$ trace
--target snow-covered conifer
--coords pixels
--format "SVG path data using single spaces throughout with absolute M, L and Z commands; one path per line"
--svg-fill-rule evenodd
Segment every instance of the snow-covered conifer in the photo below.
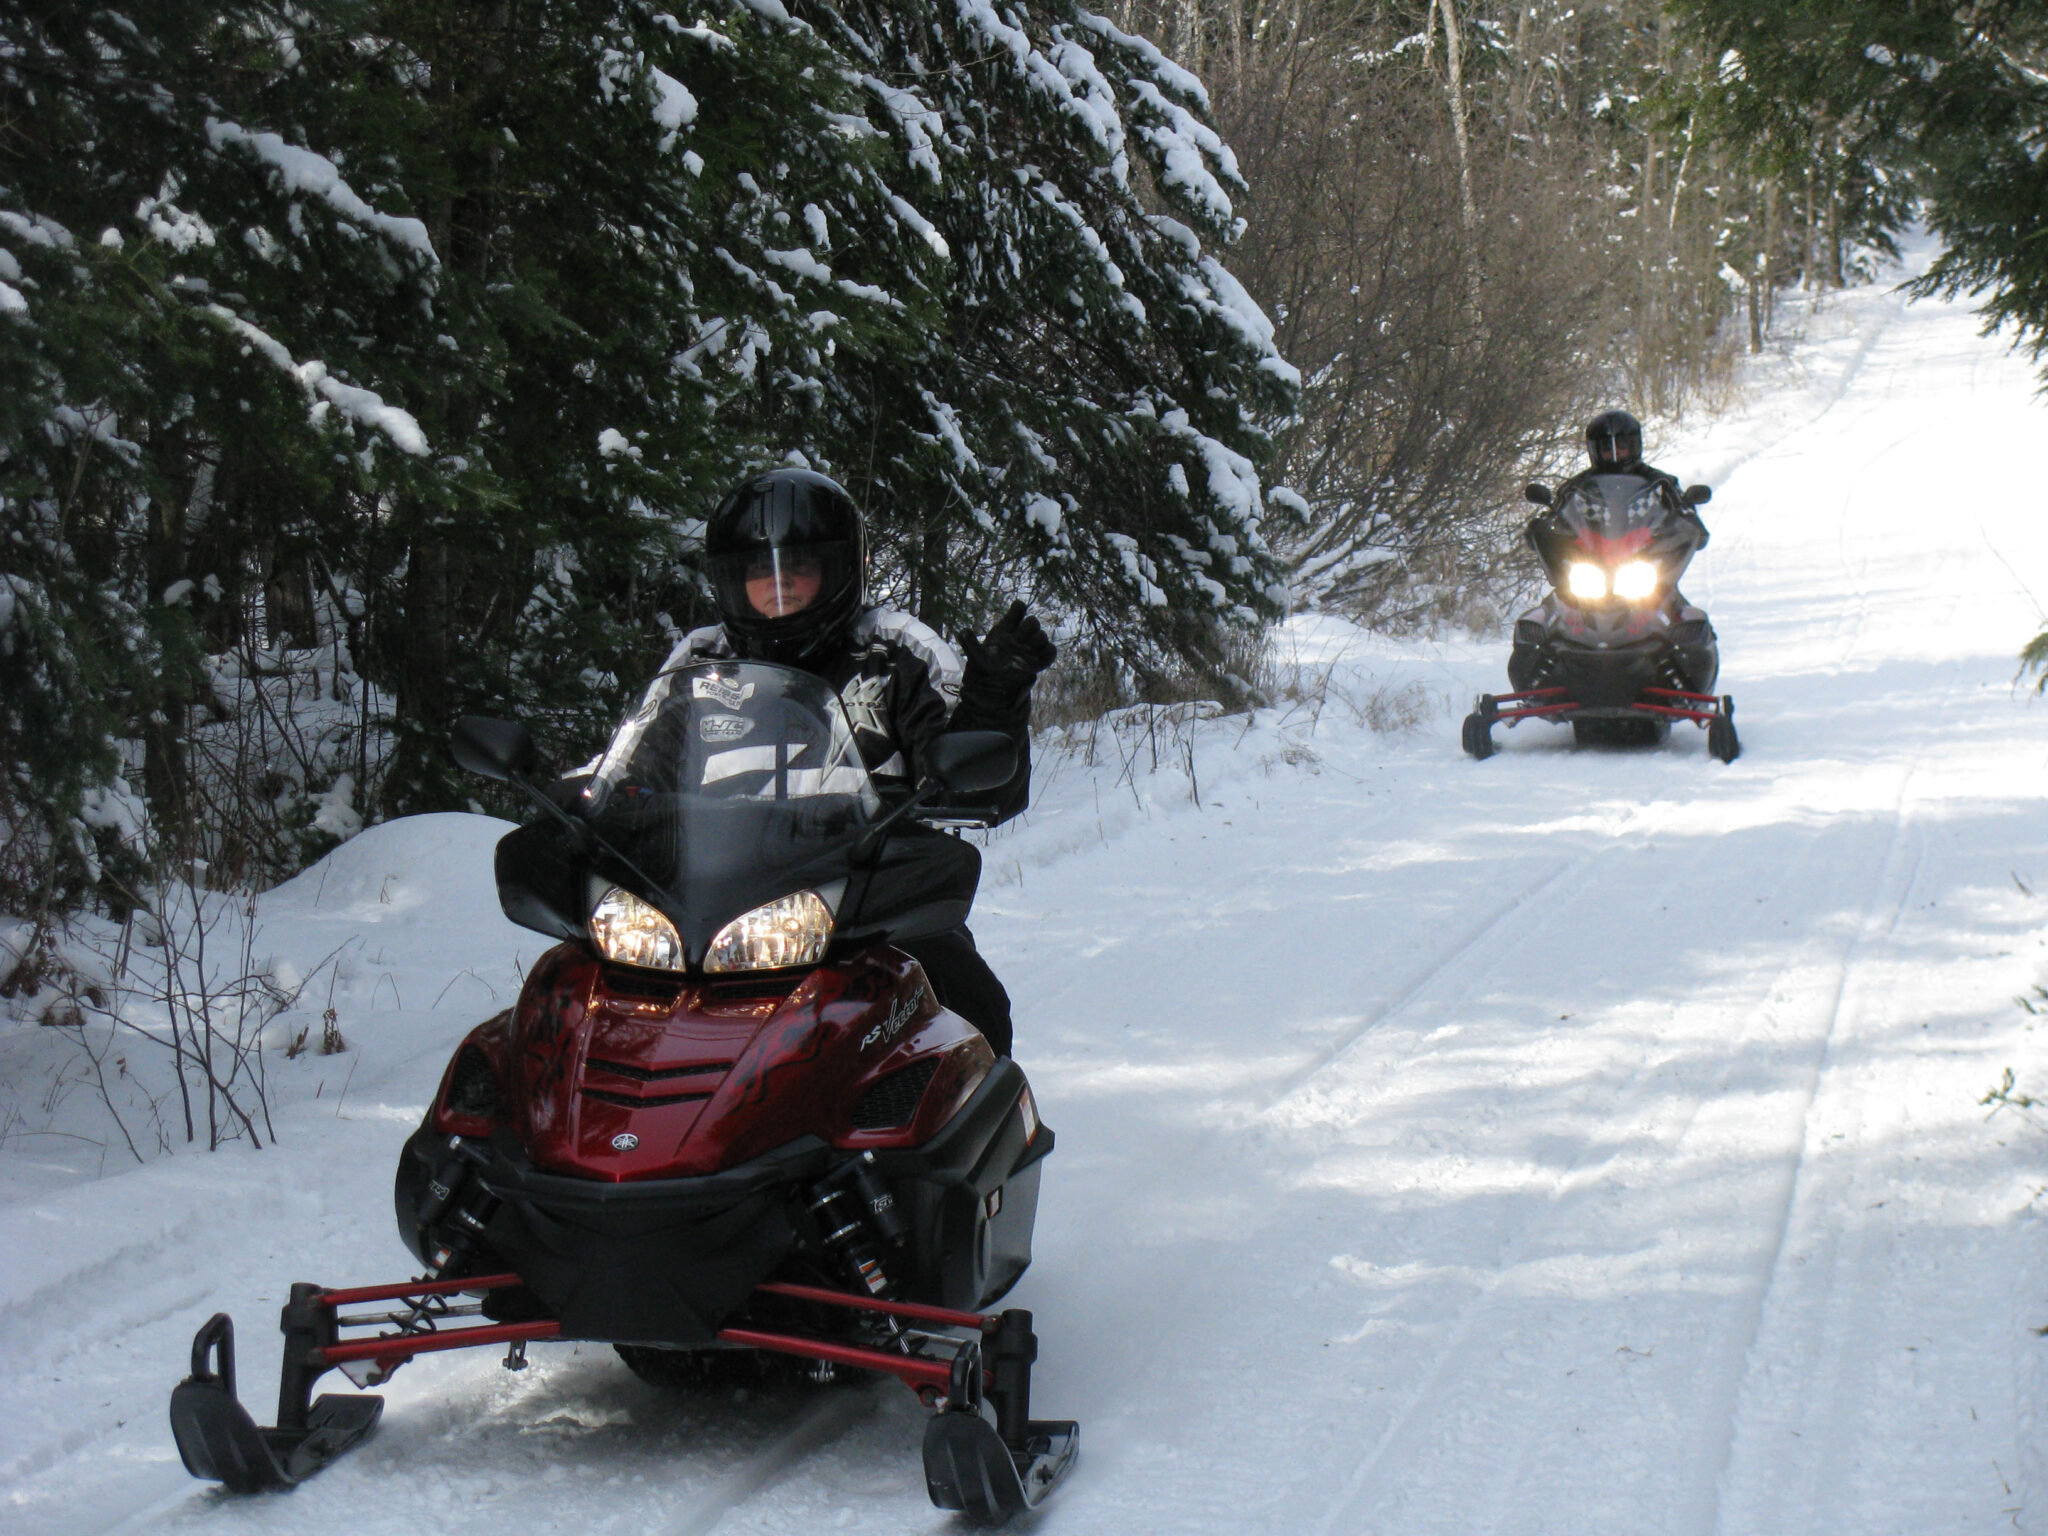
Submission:
M 1282 596 L 1262 531 L 1267 426 L 1285 413 L 1297 378 L 1274 349 L 1271 324 L 1227 269 L 1224 251 L 1240 226 L 1235 201 L 1244 191 L 1232 154 L 1209 124 L 1203 85 L 1148 42 L 1073 4 L 935 0 L 910 4 L 844 3 L 805 10 L 866 92 L 867 118 L 893 142 L 888 251 L 928 247 L 944 259 L 933 293 L 938 322 L 915 347 L 834 379 L 823 417 L 831 453 L 894 536 L 909 594 L 927 617 L 951 625 L 978 616 L 1013 585 L 1050 598 L 1095 638 L 1143 661 L 1211 654 L 1220 633 L 1275 612 Z

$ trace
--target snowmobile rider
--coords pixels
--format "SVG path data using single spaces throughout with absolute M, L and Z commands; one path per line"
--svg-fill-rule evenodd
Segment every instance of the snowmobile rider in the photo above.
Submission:
M 1680 483 L 1677 477 L 1642 460 L 1643 433 L 1640 422 L 1626 410 L 1610 409 L 1595 416 L 1584 429 L 1590 466 L 1556 487 L 1554 504 L 1560 505 L 1582 482 L 1601 474 L 1633 474 L 1648 482 L 1665 484 L 1682 514 L 1699 523 L 1696 511 L 1678 502 Z
M 1560 508 L 1581 485 L 1600 475 L 1629 474 L 1665 488 L 1673 511 L 1700 527 L 1703 544 L 1707 531 L 1696 510 L 1682 501 L 1678 477 L 1647 463 L 1642 456 L 1643 433 L 1639 420 L 1623 409 L 1610 409 L 1597 414 L 1584 429 L 1590 466 L 1556 486 L 1549 506 Z M 1508 672 L 1511 686 L 1518 691 L 1538 686 L 1544 681 L 1543 645 L 1538 639 L 1523 639 L 1521 622 L 1510 654 Z M 1696 627 L 1710 642 L 1713 635 L 1706 615 L 1674 587 L 1670 597 L 1678 624 Z M 1555 600 L 1547 596 L 1541 604 L 1520 617 L 1539 632 L 1549 621 Z M 1547 510 L 1530 519 L 1524 530 L 1525 541 L 1540 553 L 1537 530 L 1551 513 Z
M 1023 811 L 1029 792 L 1028 727 L 1032 684 L 1057 653 L 1039 622 L 1017 601 L 981 641 L 962 634 L 958 648 L 907 612 L 865 603 L 865 530 L 859 509 L 832 479 L 806 469 L 778 468 L 751 478 L 724 498 L 708 520 L 704 550 L 721 623 L 692 631 L 678 643 L 662 670 L 735 656 L 799 668 L 824 678 L 838 692 L 871 777 L 884 797 L 907 795 L 928 776 L 926 762 L 936 737 L 949 730 L 999 730 L 1017 742 L 1018 768 L 1010 783 L 974 810 L 994 824 Z M 999 1056 L 1011 1054 L 1012 1023 L 1009 997 L 963 925 L 947 932 L 897 942 L 923 969 L 940 1002 L 981 1030 Z M 890 838 L 891 845 L 933 856 L 971 893 L 980 865 L 974 845 L 913 824 Z
M 1638 420 L 1626 410 L 1610 409 L 1595 416 L 1588 424 L 1585 433 L 1590 467 L 1563 481 L 1555 490 L 1553 504 L 1560 507 L 1576 487 L 1596 476 L 1608 474 L 1630 474 L 1668 489 L 1670 503 L 1678 515 L 1691 521 L 1705 534 L 1705 525 L 1695 509 L 1681 500 L 1679 479 L 1674 475 L 1647 463 L 1642 457 L 1642 429 Z M 1530 521 L 1524 533 L 1532 544 L 1539 517 Z M 1682 594 L 1673 593 L 1681 607 L 1688 606 Z

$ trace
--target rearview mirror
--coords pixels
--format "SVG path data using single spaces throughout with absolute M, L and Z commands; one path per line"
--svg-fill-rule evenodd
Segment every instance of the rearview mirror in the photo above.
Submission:
M 463 716 L 457 721 L 451 736 L 451 753 L 461 767 L 493 781 L 506 782 L 527 773 L 537 764 L 538 756 L 533 740 L 525 727 L 517 723 L 476 716 Z
M 1551 489 L 1542 483 L 1532 482 L 1526 485 L 1523 493 L 1526 501 L 1546 507 L 1552 505 L 1553 497 Z
M 1699 484 L 1686 488 L 1680 498 L 1681 504 L 1687 507 L 1695 507 L 1711 501 L 1713 493 L 1710 486 Z
M 931 765 L 933 776 L 944 791 L 960 794 L 982 794 L 1002 788 L 1014 777 L 1017 767 L 1017 746 L 1008 734 L 998 731 L 975 730 L 946 732 L 933 742 Z

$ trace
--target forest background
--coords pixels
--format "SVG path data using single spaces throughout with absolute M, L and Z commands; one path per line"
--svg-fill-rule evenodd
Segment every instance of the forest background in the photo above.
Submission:
M 758 466 L 799 460 L 841 477 L 871 515 L 875 592 L 949 631 L 975 628 L 1014 593 L 1050 615 L 1066 654 L 1042 702 L 1063 712 L 1173 697 L 1259 698 L 1264 631 L 1289 607 L 1323 606 L 1389 629 L 1495 624 L 1528 579 L 1514 558 L 1519 484 L 1570 459 L 1583 417 L 1609 403 L 1667 419 L 1725 389 L 1735 355 L 1765 346 L 1781 289 L 1843 284 L 1906 216 L 1909 188 L 1883 141 L 1835 114 L 1788 112 L 1746 132 L 1712 8 L 1422 0 L 1110 0 L 1110 4 L 715 0 L 671 14 L 656 0 L 164 0 L 131 9 L 10 1 L 0 9 L 0 906 L 0 995 L 34 993 L 63 913 L 160 910 L 172 886 L 253 891 L 290 874 L 370 820 L 476 803 L 444 753 L 457 714 L 519 716 L 560 759 L 588 753 L 679 632 L 709 617 L 696 557 L 705 510 Z

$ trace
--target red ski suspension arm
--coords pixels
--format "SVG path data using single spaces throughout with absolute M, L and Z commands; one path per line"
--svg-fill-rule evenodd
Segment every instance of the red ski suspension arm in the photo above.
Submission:
M 551 1320 L 480 1326 L 429 1333 L 389 1336 L 344 1342 L 320 1347 L 316 1352 L 320 1360 L 329 1366 L 357 1360 L 402 1361 L 418 1354 L 484 1345 L 548 1340 L 560 1337 L 561 1323 Z
M 984 1332 L 992 1330 L 995 1321 L 982 1315 L 919 1303 L 897 1301 L 787 1282 L 768 1282 L 757 1287 L 756 1293 L 845 1307 Z

